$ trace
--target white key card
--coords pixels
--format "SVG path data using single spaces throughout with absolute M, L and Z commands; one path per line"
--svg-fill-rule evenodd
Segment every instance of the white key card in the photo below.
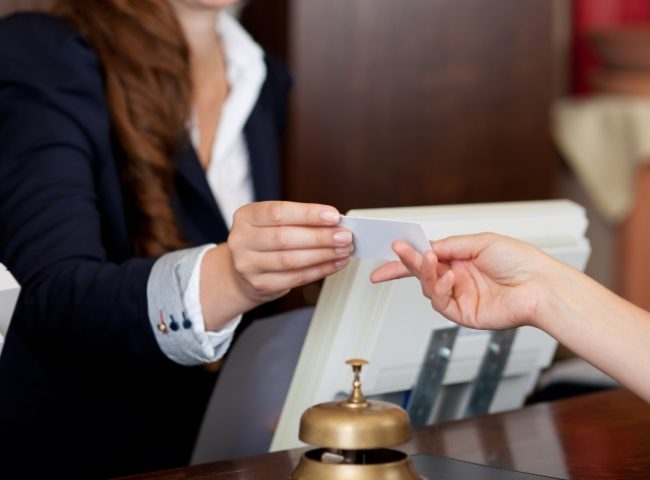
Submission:
M 396 240 L 402 240 L 407 242 L 420 253 L 432 249 L 420 223 L 408 221 L 342 216 L 338 225 L 352 231 L 355 249 L 352 257 L 388 260 L 395 260 L 399 259 L 390 246 Z

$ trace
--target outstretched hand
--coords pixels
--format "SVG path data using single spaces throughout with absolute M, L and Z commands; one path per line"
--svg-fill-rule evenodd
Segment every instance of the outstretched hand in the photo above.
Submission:
M 241 208 L 235 213 L 232 229 L 227 242 L 231 255 L 234 275 L 240 287 L 248 297 L 257 302 L 263 302 L 277 298 L 295 287 L 318 280 L 345 267 L 353 250 L 351 232 L 341 227 L 336 227 L 341 215 L 335 208 L 325 205 L 278 201 L 270 201 L 249 204 Z
M 525 325 L 532 325 L 546 332 L 580 356 L 650 402 L 650 386 L 645 371 L 638 366 L 650 363 L 650 314 L 618 296 L 579 271 L 547 255 L 532 245 L 510 238 L 494 234 L 481 234 L 446 238 L 432 243 L 432 250 L 422 255 L 403 242 L 395 242 L 393 246 L 401 261 L 387 263 L 371 273 L 372 282 L 380 282 L 415 275 L 420 281 L 424 295 L 430 298 L 434 308 L 449 319 L 464 326 L 481 329 L 504 329 Z
M 340 218 L 339 212 L 333 207 L 325 205 L 278 201 L 265 201 L 246 205 L 237 210 L 234 216 L 232 228 L 226 244 L 207 251 L 202 263 L 200 286 L 200 295 L 206 329 L 216 331 L 233 318 L 263 303 L 279 298 L 291 289 L 323 278 L 342 269 L 348 264 L 353 248 L 351 232 L 337 225 Z
M 446 238 L 432 243 L 432 250 L 422 255 L 403 241 L 395 241 L 392 247 L 402 261 L 390 262 L 374 270 L 371 275 L 372 282 L 381 282 L 411 276 L 418 277 L 424 295 L 431 300 L 433 308 L 452 321 L 467 327 L 481 329 L 505 329 L 534 322 L 538 299 L 538 291 L 536 287 L 536 269 L 542 265 L 542 258 L 551 260 L 533 246 L 510 238 L 492 234 L 480 234 Z

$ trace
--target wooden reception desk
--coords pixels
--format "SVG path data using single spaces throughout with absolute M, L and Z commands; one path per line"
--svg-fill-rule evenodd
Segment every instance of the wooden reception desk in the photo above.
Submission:
M 496 467 L 574 480 L 587 479 L 650 479 L 650 405 L 625 390 L 613 390 L 554 402 L 538 404 L 511 412 L 445 423 L 417 430 L 411 440 L 399 449 L 411 454 L 424 453 L 444 456 Z M 130 477 L 131 480 L 182 480 L 231 480 L 287 480 L 303 450 L 292 450 Z

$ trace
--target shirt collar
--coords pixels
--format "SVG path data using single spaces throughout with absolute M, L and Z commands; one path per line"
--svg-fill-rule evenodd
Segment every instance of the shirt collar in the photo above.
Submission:
M 226 11 L 221 11 L 217 23 L 216 29 L 222 39 L 226 61 L 229 79 L 231 82 L 237 79 L 229 78 L 235 73 L 249 71 L 258 71 L 264 59 L 264 53 L 262 49 L 253 39 L 231 14 Z

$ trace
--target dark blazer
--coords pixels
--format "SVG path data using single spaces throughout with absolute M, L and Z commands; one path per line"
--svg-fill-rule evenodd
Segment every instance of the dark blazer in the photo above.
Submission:
M 112 133 L 98 57 L 80 34 L 64 22 L 43 14 L 22 14 L 0 21 L 0 258 L 23 287 L 0 362 L 0 468 L 3 478 L 32 478 L 42 470 L 51 474 L 45 478 L 101 478 L 186 465 L 215 377 L 201 367 L 183 367 L 168 360 L 158 348 L 147 315 L 146 284 L 154 259 L 134 258 L 129 242 L 129 230 L 116 162 L 119 150 Z M 268 74 L 259 99 L 245 127 L 257 200 L 278 198 L 277 137 L 284 120 L 288 75 L 282 64 L 267 57 Z M 187 146 L 178 157 L 173 204 L 186 238 L 194 245 L 225 241 L 227 231 L 194 150 Z

